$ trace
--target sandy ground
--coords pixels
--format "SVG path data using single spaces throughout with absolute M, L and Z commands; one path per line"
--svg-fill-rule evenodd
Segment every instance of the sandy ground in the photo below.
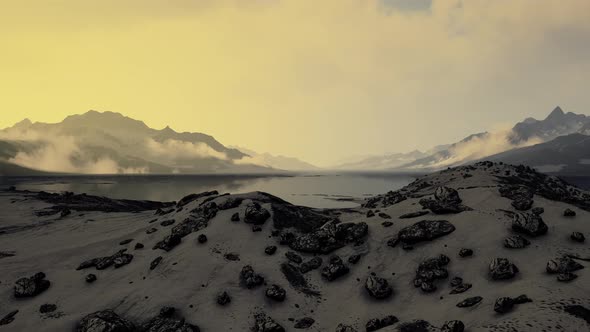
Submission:
M 207 228 L 189 235 L 173 251 L 152 250 L 152 246 L 170 232 L 169 228 L 158 225 L 160 221 L 169 219 L 182 220 L 203 200 L 193 201 L 181 211 L 163 216 L 155 216 L 153 211 L 133 213 L 74 212 L 66 217 L 37 217 L 34 212 L 49 206 L 27 194 L 5 191 L 0 194 L 0 240 L 0 252 L 13 252 L 15 256 L 0 258 L 0 318 L 14 310 L 20 310 L 12 323 L 0 327 L 0 331 L 74 331 L 77 323 L 82 317 L 97 310 L 112 309 L 121 316 L 139 322 L 155 315 L 163 305 L 176 307 L 190 323 L 198 325 L 202 331 L 248 331 L 253 324 L 253 313 L 262 310 L 288 330 L 293 330 L 293 320 L 308 316 L 316 320 L 310 331 L 334 331 L 339 323 L 351 325 L 363 332 L 368 319 L 394 315 L 404 322 L 423 318 L 436 327 L 449 320 L 461 320 L 469 331 L 590 331 L 590 323 L 565 313 L 562 308 L 564 304 L 580 304 L 590 308 L 590 272 L 587 268 L 576 272 L 578 279 L 568 283 L 557 282 L 555 275 L 545 273 L 546 262 L 564 253 L 574 253 L 590 258 L 589 242 L 577 243 L 568 238 L 574 230 L 590 236 L 590 213 L 565 203 L 534 197 L 534 207 L 544 207 L 543 219 L 550 227 L 547 235 L 528 239 L 533 243 L 525 249 L 508 249 L 503 247 L 503 238 L 512 234 L 511 219 L 500 209 L 513 210 L 509 199 L 499 196 L 497 179 L 485 170 L 477 169 L 470 178 L 463 178 L 450 171 L 426 176 L 435 185 L 444 184 L 458 190 L 464 204 L 474 210 L 450 215 L 428 215 L 412 219 L 398 219 L 401 214 L 421 210 L 418 196 L 379 210 L 392 216 L 393 227 L 383 227 L 381 216 L 366 218 L 366 208 L 345 211 L 340 217 L 341 221 L 366 222 L 369 226 L 369 236 L 363 244 L 346 246 L 333 252 L 346 260 L 352 254 L 362 254 L 359 263 L 350 266 L 349 274 L 331 283 L 323 280 L 318 269 L 305 274 L 309 282 L 322 295 L 318 297 L 302 294 L 290 286 L 279 269 L 289 247 L 279 245 L 277 239 L 270 236 L 273 226 L 272 220 L 266 221 L 261 232 L 253 232 L 250 225 L 229 221 L 235 211 L 243 215 L 248 199 L 237 208 L 221 211 L 210 221 Z M 401 229 L 423 219 L 428 220 L 448 220 L 457 228 L 453 233 L 435 240 L 418 244 L 410 251 L 387 246 L 387 241 Z M 413 286 L 415 271 L 420 261 L 441 254 L 450 257 L 449 278 L 437 282 L 438 290 L 428 294 Z M 238 274 L 245 264 L 249 264 L 271 284 L 275 283 L 287 289 L 287 298 L 281 304 L 265 298 L 264 287 L 249 290 L 240 286 Z M 40 271 L 44 272 L 52 283 L 48 290 L 32 298 L 15 299 L 12 286 L 17 279 Z M 110 255 L 125 247 L 135 257 L 130 264 L 119 268 L 75 270 L 81 262 L 91 258 Z M 493 281 L 488 275 L 488 263 L 494 257 L 506 257 L 518 266 L 520 272 L 513 280 Z M 385 300 L 372 299 L 364 289 L 365 278 L 372 272 L 387 279 L 394 289 L 394 296 Z M 534 302 L 519 305 L 510 313 L 499 315 L 493 309 L 495 298 L 527 294 Z M 450 279 L 457 275 L 474 286 L 465 293 L 450 295 Z M 457 308 L 456 303 L 473 296 L 482 296 L 484 301 L 472 308 Z M 230 305 L 223 307 L 216 304 L 216 295 L 225 290 L 233 297 Z M 58 310 L 49 314 L 40 314 L 39 307 L 46 303 L 56 303 Z M 474 249 L 473 257 L 460 258 L 457 254 L 461 248 Z M 263 252 L 268 245 L 278 245 L 278 253 L 270 257 Z M 156 256 L 163 256 L 163 262 L 153 271 L 148 268 Z M 90 285 L 84 281 L 88 273 L 95 273 L 99 279 Z M 230 261 L 224 258 L 225 253 L 238 253 L 240 261 Z M 573 209 L 578 215 L 569 218 L 562 216 L 565 208 Z M 197 242 L 198 234 L 206 234 L 209 242 L 202 244 Z M 145 249 L 133 250 L 136 242 L 144 243 Z M 397 331 L 398 323 L 380 331 Z M 157 233 L 145 234 L 150 227 L 158 228 Z M 134 239 L 128 245 L 118 245 L 124 239 Z M 301 254 L 306 261 L 314 255 Z M 324 255 L 324 265 L 330 255 Z M 242 197 L 256 198 L 254 194 Z M 587 267 L 590 263 L 578 261 Z

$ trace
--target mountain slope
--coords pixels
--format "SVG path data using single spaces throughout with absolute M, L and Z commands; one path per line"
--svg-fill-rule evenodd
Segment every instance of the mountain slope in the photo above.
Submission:
M 315 171 L 320 170 L 320 168 L 307 162 L 301 160 L 297 158 L 280 155 L 275 155 L 268 153 L 261 153 L 242 147 L 236 147 L 234 148 L 249 156 L 239 161 L 241 163 L 245 163 L 249 162 L 255 164 L 269 167 L 280 170 L 299 171 Z
M 118 113 L 90 111 L 84 114 L 68 116 L 61 123 L 34 123 L 26 119 L 9 128 L 0 131 L 0 158 L 6 163 L 11 163 L 22 167 L 53 172 L 102 174 L 122 173 L 181 174 L 211 173 L 274 172 L 271 168 L 241 161 L 249 156 L 236 149 L 227 148 L 210 135 L 189 132 L 179 133 L 168 127 L 158 130 L 150 128 L 142 122 L 122 115 Z

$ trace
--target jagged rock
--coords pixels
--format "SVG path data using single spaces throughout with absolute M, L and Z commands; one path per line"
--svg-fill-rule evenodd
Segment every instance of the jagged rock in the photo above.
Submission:
M 463 205 L 462 206 L 462 201 L 459 196 L 458 192 L 454 189 L 447 187 L 443 186 L 436 188 L 434 195 L 434 199 L 426 198 L 420 200 L 419 203 L 424 209 L 428 209 L 437 214 L 442 214 L 459 213 L 470 209 Z
M 162 216 L 170 213 L 174 211 L 174 209 L 166 209 L 158 208 L 155 213 L 155 215 L 157 215 Z
M 365 288 L 369 294 L 373 297 L 377 299 L 385 299 L 391 296 L 393 292 L 392 288 L 390 287 L 388 282 L 386 279 L 370 275 L 366 280 L 365 284 Z
M 382 226 L 388 228 L 386 227 L 390 227 L 393 226 L 393 222 L 387 221 L 381 223 Z
M 368 210 L 366 214 L 366 218 L 370 218 L 375 216 L 375 214 L 372 210 Z
M 97 280 L 97 276 L 94 274 L 88 274 L 87 276 L 86 274 L 85 281 L 88 283 L 92 283 L 96 281 Z
M 171 225 L 175 223 L 175 220 L 173 219 L 168 219 L 170 220 L 165 220 L 161 222 L 160 221 L 160 225 L 165 227 Z
M 260 275 L 255 273 L 253 268 L 249 265 L 245 265 L 242 269 L 240 273 L 240 280 L 241 282 L 246 288 L 251 289 L 261 285 L 264 283 L 264 278 Z
M 399 191 L 390 191 L 385 194 L 372 197 L 366 200 L 366 202 L 362 205 L 363 207 L 373 209 L 371 208 L 384 207 L 384 208 L 398 203 L 407 199 L 406 195 L 403 194 Z
M 499 191 L 502 197 L 508 198 L 512 200 L 512 205 L 515 209 L 523 211 L 530 209 L 533 204 L 533 199 L 534 193 L 527 186 L 521 185 L 507 185 L 499 188 Z
M 322 269 L 321 274 L 327 281 L 333 281 L 340 277 L 346 275 L 349 271 L 349 267 L 345 266 L 342 260 L 339 256 L 335 255 L 330 258 L 329 264 Z
M 561 257 L 551 260 L 547 263 L 546 271 L 551 274 L 561 274 L 574 272 L 584 268 L 583 266 L 568 256 L 561 256 Z
M 153 270 L 159 265 L 163 258 L 162 256 L 159 256 L 153 260 L 150 264 L 150 270 Z
M 236 222 L 240 221 L 240 217 L 238 212 L 236 212 L 233 214 L 232 215 L 230 220 L 234 222 Z
M 172 235 L 167 236 L 161 241 L 157 243 L 156 244 L 153 248 L 154 249 L 161 249 L 167 251 L 169 251 L 181 243 L 182 239 L 180 235 L 174 234 L 170 234 Z
M 205 218 L 203 219 L 209 220 L 215 217 L 219 209 L 216 203 L 212 201 L 205 201 L 196 208 L 192 210 L 191 209 L 191 214 L 193 214 L 198 217 Z
M 313 318 L 309 317 L 305 317 L 300 319 L 295 323 L 294 328 L 297 329 L 307 329 L 311 327 L 315 322 L 315 321 Z
M 277 247 L 275 246 L 267 246 L 265 249 L 265 253 L 268 255 L 272 255 L 277 251 Z
M 576 216 L 576 212 L 568 208 L 564 210 L 563 215 L 563 216 L 568 217 L 572 217 Z
M 508 259 L 504 258 L 494 258 L 491 262 L 489 266 L 489 274 L 493 280 L 501 280 L 510 279 L 514 277 L 520 270 L 512 263 Z
M 570 237 L 573 241 L 579 242 L 581 243 L 585 241 L 585 236 L 580 232 L 573 232 Z
M 85 316 L 78 324 L 76 328 L 76 332 L 132 332 L 136 331 L 134 324 L 127 320 L 119 316 L 113 310 L 103 310 Z
M 358 332 L 356 329 L 349 325 L 341 324 L 339 324 L 336 329 L 335 332 Z
M 424 320 L 413 320 L 415 321 L 402 323 L 398 328 L 400 332 L 429 332 L 434 330 L 433 326 L 428 322 Z
M 513 217 L 512 225 L 512 229 L 517 232 L 523 233 L 534 237 L 546 234 L 548 230 L 548 226 L 544 222 L 541 216 L 530 213 L 516 213 Z
M 564 272 L 566 273 L 562 273 L 558 274 L 557 279 L 558 281 L 563 282 L 567 282 L 575 280 L 578 276 L 576 274 L 569 272 Z
M 167 332 L 171 331 L 178 332 L 201 332 L 199 327 L 185 322 L 185 319 L 180 317 L 178 318 L 174 317 L 176 312 L 175 308 L 171 307 L 163 307 L 160 311 L 159 315 L 151 319 L 142 325 L 139 329 L 143 332 Z
M 200 198 L 219 195 L 218 191 L 213 190 L 215 191 L 208 191 L 200 193 L 196 193 L 190 194 L 180 199 L 176 205 L 176 207 L 182 207 Z
M 302 263 L 303 260 L 302 257 L 294 252 L 290 251 L 289 251 L 285 253 L 286 258 L 290 261 L 294 263 L 298 264 Z
M 239 254 L 232 252 L 224 254 L 224 258 L 229 261 L 240 261 L 240 257 Z
M 256 202 L 251 202 L 253 203 L 248 204 L 245 210 L 244 221 L 251 224 L 260 225 L 264 224 L 269 217 L 270 217 L 270 213 L 267 209 L 263 208 L 260 204 Z
M 428 211 L 424 210 L 420 211 L 418 211 L 404 214 L 398 217 L 401 219 L 407 219 L 420 217 L 425 215 L 429 213 Z
M 405 227 L 398 232 L 398 240 L 407 244 L 413 244 L 424 241 L 429 241 L 451 233 L 456 229 L 450 222 L 443 220 L 422 220 L 410 226 Z
M 120 245 L 124 245 L 128 244 L 134 240 L 132 239 L 128 239 L 124 240 L 119 243 Z
M 536 215 L 540 215 L 544 213 L 544 208 L 542 207 L 534 207 L 531 211 L 532 213 Z
M 206 243 L 208 239 L 207 240 L 207 236 L 204 234 L 200 234 L 197 239 L 197 241 L 201 244 Z
M 14 293 L 15 297 L 19 298 L 26 297 L 33 297 L 40 294 L 45 291 L 50 287 L 50 281 L 45 279 L 46 275 L 42 272 L 39 272 L 30 277 L 26 277 L 18 279 L 15 284 L 14 289 Z
M 254 332 L 285 332 L 285 329 L 273 319 L 264 313 L 260 312 L 254 315 L 255 323 L 251 330 Z
M 314 270 L 318 268 L 322 265 L 323 261 L 321 257 L 317 256 L 301 264 L 299 268 L 300 272 L 304 274 L 312 270 Z
M 453 321 L 449 321 L 445 322 L 441 328 L 441 332 L 464 332 L 465 328 L 465 326 L 463 322 L 459 320 L 451 320 Z
M 14 310 L 6 315 L 1 319 L 0 320 L 0 326 L 7 325 L 13 322 L 17 313 L 20 311 L 18 310 Z
M 196 214 L 192 214 L 187 218 L 186 218 L 180 223 L 174 226 L 170 232 L 170 236 L 174 236 L 180 238 L 182 238 L 194 232 L 199 231 L 203 229 L 208 226 L 208 222 L 214 215 L 216 210 L 205 209 L 204 206 L 202 206 L 192 211 Z M 208 203 L 214 203 L 213 201 Z
M 434 283 L 437 279 L 443 279 L 448 277 L 448 271 L 446 270 L 446 266 L 451 260 L 446 256 L 441 254 L 438 257 L 426 259 L 426 260 L 420 263 L 416 271 L 416 275 L 414 281 L 414 286 L 419 287 L 425 292 L 431 292 L 437 289 Z
M 243 200 L 242 198 L 234 197 L 228 197 L 227 199 L 219 203 L 218 206 L 219 210 L 226 210 L 234 208 L 240 206 Z
M 512 311 L 513 308 L 515 304 L 513 299 L 509 297 L 501 297 L 497 299 L 496 300 L 494 306 L 494 311 L 501 314 L 506 313 Z
M 134 256 L 126 253 L 126 249 L 123 249 L 110 256 L 95 258 L 85 261 L 80 264 L 77 269 L 78 270 L 94 267 L 98 270 L 102 270 L 107 268 L 113 265 L 116 267 L 120 267 L 129 263 L 130 263 Z
M 276 229 L 282 230 L 288 228 L 292 228 L 304 233 L 308 233 L 313 232 L 332 219 L 331 217 L 327 215 L 325 211 L 300 206 L 296 206 L 283 201 L 275 197 L 274 200 L 279 200 L 271 204 L 273 215 L 273 224 Z
M 146 234 L 151 234 L 157 231 L 157 229 L 155 228 L 151 228 L 147 230 L 146 229 Z
M 39 311 L 39 312 L 44 314 L 45 313 L 49 313 L 53 312 L 57 310 L 57 305 L 53 304 L 44 304 L 40 306 Z
M 293 239 L 287 244 L 294 250 L 304 252 L 326 254 L 331 252 L 344 246 L 348 243 L 357 243 L 362 240 L 368 233 L 368 226 L 365 222 L 355 223 L 345 223 L 337 224 L 334 222 L 329 222 L 318 229 L 310 233 L 304 234 L 297 236 L 293 235 Z
M 358 263 L 361 257 L 362 256 L 358 254 L 354 254 L 354 255 L 349 256 L 348 261 L 350 264 L 354 264 Z
M 286 296 L 286 292 L 285 289 L 278 285 L 274 284 L 267 288 L 265 293 L 266 297 L 279 302 L 283 302 L 284 301 Z
M 136 243 L 135 247 L 133 248 L 136 250 L 145 248 L 143 247 L 145 246 L 141 243 Z
M 461 284 L 454 286 L 452 290 L 451 289 L 450 294 L 458 294 L 463 293 L 472 288 L 472 284 L 468 283 L 461 283 Z
M 463 279 L 460 277 L 455 277 L 451 279 L 450 284 L 451 287 L 455 287 L 460 285 L 463 284 Z
M 474 297 L 470 297 L 458 303 L 457 304 L 456 306 L 460 308 L 472 307 L 473 306 L 481 302 L 484 299 L 480 296 L 476 296 Z
M 523 294 L 515 298 L 513 298 L 513 302 L 516 304 L 519 304 L 528 303 L 532 302 L 532 298 L 531 300 L 527 295 Z
M 381 212 L 377 215 L 380 217 L 384 219 L 391 219 L 392 217 L 386 213 L 382 212 Z
M 124 253 L 122 253 L 113 258 L 113 264 L 115 268 L 119 268 L 130 263 L 133 259 L 134 256 L 130 254 Z
M 398 322 L 398 318 L 392 315 L 390 315 L 380 319 L 379 318 L 375 318 L 368 321 L 365 326 L 367 332 L 370 332 L 379 330 L 388 326 L 390 326 Z
M 231 303 L 231 298 L 229 294 L 225 291 L 224 291 L 217 295 L 216 301 L 219 305 L 224 306 L 230 303 Z
M 387 241 L 387 246 L 392 247 L 396 247 L 400 240 L 398 237 L 399 236 L 395 236 L 393 237 Z
M 464 258 L 465 257 L 469 257 L 473 255 L 473 251 L 472 249 L 462 248 L 459 252 L 459 256 Z
M 523 237 L 519 235 L 512 235 L 504 239 L 504 247 L 512 249 L 521 249 L 526 247 L 530 245 L 530 241 Z
M 260 232 L 262 231 L 262 227 L 257 225 L 253 225 L 252 228 L 252 232 Z

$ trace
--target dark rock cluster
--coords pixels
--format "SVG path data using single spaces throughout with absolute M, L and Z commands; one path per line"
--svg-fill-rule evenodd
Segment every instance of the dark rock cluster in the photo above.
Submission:
M 39 272 L 30 277 L 24 277 L 19 279 L 15 282 L 14 291 L 14 296 L 18 298 L 29 297 L 33 297 L 40 294 L 45 291 L 50 287 L 50 281 L 46 280 L 46 276 L 43 272 Z
M 424 198 L 419 201 L 420 205 L 425 209 L 429 209 L 431 211 L 436 214 L 448 214 L 459 213 L 463 211 L 469 210 L 469 208 L 461 204 L 462 202 L 457 191 L 455 189 L 443 186 L 436 188 L 433 198 Z
M 101 257 L 95 258 L 82 262 L 77 268 L 77 270 L 80 270 L 89 268 L 94 267 L 98 270 L 102 270 L 107 268 L 111 266 L 118 268 L 128 264 L 132 261 L 134 256 L 126 253 L 126 249 L 123 249 L 110 256 Z
M 416 273 L 414 280 L 414 286 L 419 288 L 423 291 L 428 293 L 436 290 L 435 281 L 439 279 L 444 279 L 448 277 L 448 272 L 446 268 L 450 261 L 450 258 L 442 254 L 437 257 L 427 259 L 419 264 Z

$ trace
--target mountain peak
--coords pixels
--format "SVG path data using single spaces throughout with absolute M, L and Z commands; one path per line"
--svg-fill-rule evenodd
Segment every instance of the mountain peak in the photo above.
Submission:
M 563 116 L 565 114 L 563 110 L 559 107 L 561 106 L 557 106 L 549 115 L 547 118 L 547 119 L 559 117 Z

